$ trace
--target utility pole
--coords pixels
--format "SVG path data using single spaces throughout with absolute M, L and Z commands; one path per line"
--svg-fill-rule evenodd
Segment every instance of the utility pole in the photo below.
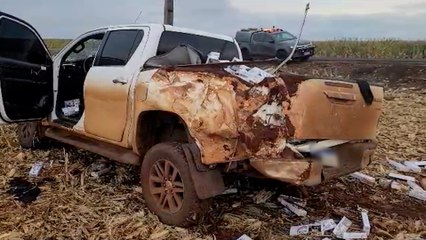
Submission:
M 165 0 L 164 11 L 164 24 L 171 25 L 173 25 L 174 6 L 174 0 Z

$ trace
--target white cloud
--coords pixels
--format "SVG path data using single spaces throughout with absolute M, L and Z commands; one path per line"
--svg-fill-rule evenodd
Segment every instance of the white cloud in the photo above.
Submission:
M 424 25 L 426 21 L 426 0 L 311 0 L 311 10 L 307 20 L 303 37 L 314 40 L 322 39 L 355 38 L 395 38 L 416 40 L 426 38 L 426 31 Z M 141 23 L 161 23 L 163 19 L 163 0 L 74 0 L 70 1 L 58 0 L 1 0 L 1 10 L 26 20 L 34 26 L 44 37 L 55 38 L 73 38 L 93 28 L 109 25 L 132 23 L 142 9 Z M 237 30 L 248 27 L 264 27 L 279 26 L 293 32 L 297 32 L 301 21 L 306 1 L 294 0 L 175 0 L 175 25 L 235 36 Z
M 408 6 L 412 5 L 413 6 L 418 4 L 423 5 L 426 0 L 408 0 L 404 1 L 398 0 L 305 0 L 307 1 L 293 0 L 228 0 L 229 3 L 232 7 L 241 11 L 256 14 L 271 14 L 303 12 L 305 4 L 310 1 L 311 5 L 311 14 L 320 15 L 360 15 L 381 14 L 397 12 L 400 7 L 404 5 Z M 420 9 L 410 9 L 416 12 L 424 11 L 424 8 Z

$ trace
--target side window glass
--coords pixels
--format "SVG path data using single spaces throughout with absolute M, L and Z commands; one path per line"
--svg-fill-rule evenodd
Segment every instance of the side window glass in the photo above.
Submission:
M 45 49 L 41 41 L 33 31 L 27 27 L 16 22 L 5 18 L 0 19 L 0 56 L 5 58 L 9 58 L 15 60 L 27 62 L 34 64 L 46 64 L 49 62 L 49 58 Z
M 236 43 L 231 42 L 227 42 L 225 45 L 224 49 L 221 54 L 220 59 L 223 60 L 231 60 L 235 57 L 238 58 L 239 56 L 238 50 L 235 44 Z
M 264 34 L 263 41 L 267 43 L 270 43 L 274 41 L 273 37 L 269 34 Z
M 101 45 L 103 34 L 99 34 L 99 35 L 92 36 L 87 39 L 85 39 L 78 43 L 71 49 L 69 54 L 65 57 L 65 62 L 73 62 L 85 60 L 89 57 L 91 56 L 95 56 L 96 53 Z
M 262 42 L 263 40 L 263 35 L 265 34 L 261 33 L 255 33 L 253 36 L 253 40 L 257 42 Z
M 108 37 L 103 47 L 102 51 L 95 62 L 95 66 L 122 66 L 126 65 L 128 61 L 131 57 L 138 46 L 143 37 L 143 31 L 139 30 L 119 30 L 110 32 Z

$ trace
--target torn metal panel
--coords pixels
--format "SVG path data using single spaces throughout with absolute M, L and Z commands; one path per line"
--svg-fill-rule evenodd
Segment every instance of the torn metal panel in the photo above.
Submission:
M 366 107 L 356 84 L 325 80 L 310 79 L 298 76 L 265 77 L 261 82 L 248 82 L 226 72 L 221 68 L 206 65 L 198 68 L 194 67 L 156 70 L 148 83 L 143 78 L 136 84 L 134 116 L 138 116 L 142 112 L 152 110 L 172 112 L 176 114 L 184 121 L 189 133 L 200 148 L 203 163 L 207 165 L 245 159 L 249 159 L 252 167 L 266 176 L 290 183 L 312 185 L 321 183 L 323 174 L 326 179 L 359 170 L 370 162 L 375 144 L 366 141 L 374 138 L 383 95 L 381 88 L 371 87 L 375 100 L 371 106 Z M 331 167 L 325 167 L 308 151 L 302 155 L 291 143 L 298 142 L 315 142 L 319 149 L 334 149 L 339 157 L 339 165 L 335 164 Z M 348 95 L 355 96 L 349 99 Z M 349 155 L 342 152 L 348 151 Z
M 251 160 L 250 162 L 251 166 L 264 175 L 270 178 L 282 181 L 291 183 L 297 185 L 307 185 L 309 186 L 318 184 L 322 182 L 321 173 L 322 165 L 318 162 L 312 161 L 293 160 L 295 161 L 275 160 Z

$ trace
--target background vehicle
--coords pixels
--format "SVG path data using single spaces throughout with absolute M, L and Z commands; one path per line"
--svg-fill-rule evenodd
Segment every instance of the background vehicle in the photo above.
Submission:
M 243 55 L 243 58 L 249 60 L 254 58 L 259 59 L 273 58 L 275 57 L 283 60 L 289 56 L 296 42 L 297 37 L 288 32 L 281 29 L 274 28 L 270 29 L 245 29 L 238 31 L 235 37 L 239 44 Z M 315 54 L 315 48 L 311 41 L 300 40 L 294 55 L 293 54 L 293 59 L 297 59 L 306 60 Z
M 376 128 L 381 109 L 383 91 L 381 87 L 327 80 L 297 78 L 293 76 L 269 77 L 258 83 L 249 82 L 224 71 L 225 66 L 238 66 L 239 62 L 204 65 L 209 52 L 220 52 L 223 61 L 242 57 L 236 41 L 230 37 L 157 24 L 119 26 L 97 29 L 84 34 L 71 42 L 52 59 L 37 31 L 27 23 L 8 14 L 0 13 L 0 123 L 28 122 L 19 126 L 19 139 L 22 147 L 33 147 L 45 136 L 101 155 L 119 162 L 141 166 L 141 183 L 146 204 L 164 223 L 181 226 L 195 224 L 208 207 L 211 198 L 223 192 L 225 188 L 222 176 L 224 172 L 247 172 L 298 185 L 316 185 L 328 179 L 359 170 L 370 162 L 375 145 Z

